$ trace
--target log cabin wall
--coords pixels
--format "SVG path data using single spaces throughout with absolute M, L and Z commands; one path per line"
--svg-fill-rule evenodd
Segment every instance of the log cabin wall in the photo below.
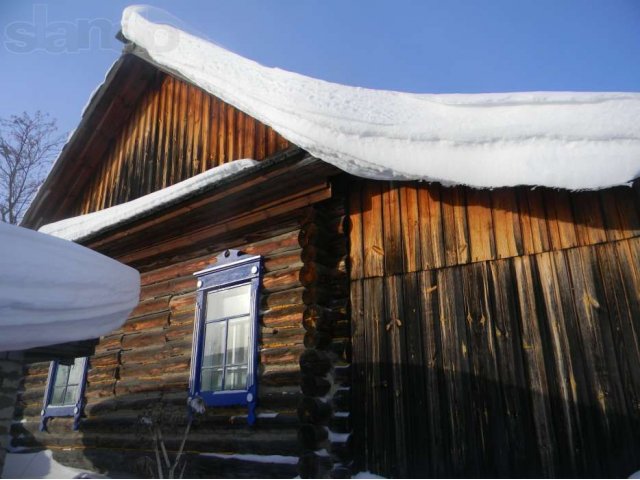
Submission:
M 119 471 L 149 476 L 149 463 L 144 457 L 154 458 L 149 430 L 139 422 L 142 416 L 159 415 L 166 420 L 164 438 L 170 450 L 177 450 L 186 422 L 186 403 L 192 342 L 196 282 L 193 273 L 211 264 L 219 252 L 229 248 L 237 248 L 249 254 L 263 254 L 265 268 L 261 288 L 261 303 L 257 424 L 250 428 L 246 422 L 247 407 L 227 408 L 211 408 L 193 424 L 185 450 L 189 453 L 187 476 L 275 477 L 292 477 L 296 475 L 298 456 L 298 407 L 301 399 L 299 358 L 304 348 L 305 329 L 302 324 L 307 302 L 314 305 L 317 291 L 310 292 L 301 281 L 301 270 L 304 264 L 301 229 L 315 216 L 308 208 L 302 208 L 251 226 L 233 236 L 204 239 L 189 249 L 155 258 L 149 262 L 139 261 L 137 265 L 141 272 L 141 302 L 121 329 L 101 339 L 90 361 L 87 386 L 85 415 L 77 432 L 72 431 L 72 418 L 51 418 L 47 432 L 38 432 L 38 423 L 49 363 L 31 364 L 27 366 L 12 431 L 14 447 L 44 447 L 53 450 L 55 458 L 64 464 L 107 472 Z M 233 454 L 281 455 L 280 461 L 269 465 L 227 456 Z M 200 452 L 218 456 L 200 456 Z M 343 256 L 347 252 L 343 241 Z
M 640 468 L 640 358 L 640 224 L 638 220 L 638 186 L 580 193 L 522 188 L 481 191 L 462 187 L 448 188 L 434 185 L 353 180 L 349 203 L 354 438 L 359 467 L 388 476 L 625 476 Z
M 301 478 L 351 478 L 350 468 L 352 459 L 350 409 L 351 392 L 350 363 L 350 324 L 348 312 L 347 240 L 345 234 L 345 202 L 341 193 L 335 193 L 333 199 L 316 205 L 312 210 L 313 214 L 301 229 L 299 243 L 303 246 L 302 257 L 304 263 L 300 275 L 300 279 L 305 288 L 303 296 L 305 307 L 303 318 L 305 349 L 300 358 L 301 384 L 302 397 L 298 409 L 300 423 L 299 438 L 301 452 L 298 470 Z M 340 192 L 339 186 L 333 192 Z
M 103 158 L 79 195 L 79 199 L 71 211 L 71 216 L 89 213 L 131 200 L 171 185 L 214 167 L 237 159 L 248 158 L 261 160 L 289 147 L 289 143 L 272 129 L 217 98 L 196 87 L 156 69 L 146 90 L 137 101 L 136 106 L 123 124 L 118 126 L 120 131 L 111 142 Z

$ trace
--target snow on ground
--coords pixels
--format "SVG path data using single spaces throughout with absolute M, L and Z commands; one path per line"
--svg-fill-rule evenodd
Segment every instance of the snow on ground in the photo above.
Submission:
M 43 226 L 38 231 L 64 239 L 74 241 L 80 241 L 105 229 L 136 219 L 152 211 L 176 202 L 200 190 L 258 164 L 256 160 L 242 159 L 224 164 L 171 186 L 125 203 L 92 213 L 63 220 Z
M 207 453 L 201 453 L 200 456 L 207 457 L 211 457 L 223 459 L 238 460 L 260 463 L 281 464 L 298 464 L 298 456 L 269 455 L 243 454 L 229 454 Z
M 356 479 L 383 479 L 387 477 L 385 477 L 379 476 L 370 472 L 366 471 L 367 472 L 360 472 L 352 476 L 351 478 Z
M 154 12 L 147 7 L 134 6 L 123 10 L 122 31 L 125 37 L 145 51 L 154 63 L 179 74 L 209 92 L 272 127 L 286 138 L 318 157 L 352 174 L 371 178 L 436 180 L 448 184 L 464 184 L 477 187 L 495 187 L 525 184 L 574 189 L 594 189 L 627 183 L 640 175 L 640 93 L 622 93 L 535 92 L 484 94 L 412 94 L 344 86 L 261 65 L 232 53 L 214 44 L 168 25 L 148 20 Z
M 55 461 L 50 450 L 46 450 L 34 453 L 7 453 L 1 478 L 10 479 L 34 478 L 57 479 L 90 478 L 108 478 L 103 476 L 73 468 L 67 467 Z
M 0 222 L 0 351 L 11 351 L 66 342 L 95 338 L 108 333 L 122 325 L 139 300 L 139 275 L 137 271 L 105 256 L 74 243 L 30 230 Z

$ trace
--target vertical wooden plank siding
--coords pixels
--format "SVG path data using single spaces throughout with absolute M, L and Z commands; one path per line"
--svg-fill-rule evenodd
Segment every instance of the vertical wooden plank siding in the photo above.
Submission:
M 420 223 L 420 245 L 422 266 L 418 269 L 424 270 L 441 267 L 445 265 L 445 253 L 443 233 L 442 212 L 442 203 L 440 200 L 440 189 L 438 185 L 430 185 L 429 188 L 417 188 L 418 192 Z
M 362 212 L 363 250 L 362 255 L 364 259 L 364 265 L 363 272 L 364 278 L 379 276 L 383 276 L 385 263 L 383 233 L 383 210 L 382 193 L 379 184 L 374 182 L 365 182 L 361 203 Z
M 496 254 L 494 242 L 494 236 L 492 235 L 493 227 L 490 193 L 485 190 L 469 190 L 467 194 L 468 205 L 467 208 L 469 231 L 469 240 L 471 251 L 471 261 L 474 262 L 486 260 L 494 258 Z
M 400 189 L 400 209 L 403 243 L 403 254 L 404 272 L 414 272 L 418 271 L 421 265 L 420 238 L 419 215 L 419 207 L 417 189 L 413 186 L 402 186 Z
M 359 467 L 388 476 L 627 476 L 640 468 L 640 285 L 640 245 L 636 199 L 631 188 L 574 194 L 543 189 L 506 189 L 489 192 L 414 183 L 358 181 L 349 204 L 352 299 L 358 301 L 353 357 L 362 386 L 363 406 L 352 411 Z
M 81 193 L 73 214 L 85 214 L 131 200 L 186 179 L 213 167 L 241 158 L 251 158 L 261 160 L 289 146 L 288 141 L 268 127 L 231 106 L 195 87 L 162 72 L 158 72 L 146 91 L 110 146 L 96 171 Z
M 364 259 L 364 267 L 351 270 L 351 278 L 363 278 L 398 274 L 483 261 L 501 259 L 590 245 L 639 236 L 640 230 L 637 201 L 630 188 L 618 188 L 595 192 L 568 193 L 541 188 L 533 190 L 528 188 L 500 189 L 491 192 L 460 187 L 445 188 L 435 184 L 365 181 L 354 180 L 350 187 L 361 191 L 360 206 L 352 208 L 350 214 L 358 216 L 362 223 L 362 249 L 351 248 L 351 263 L 357 265 L 360 257 Z
M 364 259 L 363 232 L 363 211 L 361 203 L 362 187 L 360 182 L 353 182 L 350 189 L 348 202 L 349 204 L 348 209 L 349 213 L 348 222 L 349 239 L 351 252 L 349 265 L 350 269 L 350 276 L 354 278 L 363 278 L 364 274 Z
M 392 275 L 398 273 L 402 273 L 404 269 L 403 258 L 403 245 L 409 239 L 405 239 L 401 228 L 400 217 L 400 210 L 401 210 L 399 189 L 391 182 L 382 192 L 383 222 L 382 222 L 384 258 L 384 270 L 386 275 Z

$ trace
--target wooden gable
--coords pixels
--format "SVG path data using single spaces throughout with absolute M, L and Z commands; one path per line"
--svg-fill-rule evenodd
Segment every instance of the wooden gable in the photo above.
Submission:
M 99 166 L 83 191 L 72 212 L 77 215 L 89 213 L 132 200 L 141 196 L 174 184 L 219 165 L 242 158 L 262 159 L 288 147 L 289 143 L 272 129 L 230 105 L 196 87 L 158 70 L 128 120 L 120 127 L 120 131 L 110 146 Z
M 181 79 L 162 71 L 134 55 L 126 54 L 116 63 L 84 113 L 81 123 L 55 165 L 24 219 L 24 226 L 36 228 L 46 223 L 96 211 L 126 202 L 184 180 L 213 167 L 242 158 L 261 160 L 289 147 L 289 142 L 269 127 L 230 105 Z

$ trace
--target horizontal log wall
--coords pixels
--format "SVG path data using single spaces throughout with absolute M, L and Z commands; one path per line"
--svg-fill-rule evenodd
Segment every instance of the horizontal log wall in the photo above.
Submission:
M 349 199 L 353 362 L 354 434 L 359 467 L 388 476 L 416 476 L 457 477 L 602 476 L 625 477 L 640 468 L 640 337 L 640 241 L 638 237 L 637 190 L 622 188 L 593 193 L 572 193 L 538 189 L 479 191 L 463 188 L 447 189 L 436 185 L 398 184 L 362 181 Z
M 87 406 L 78 432 L 72 432 L 72 418 L 54 418 L 49 420 L 49 432 L 38 432 L 38 424 L 49 363 L 28 365 L 12 433 L 14 447 L 45 447 L 54 450 L 56 459 L 66 464 L 106 471 L 119 468 L 125 472 L 145 474 L 131 469 L 145 467 L 141 458 L 152 454 L 149 432 L 139 421 L 142 416 L 159 415 L 166 420 L 164 438 L 171 450 L 177 450 L 186 420 L 186 403 L 192 342 L 196 284 L 193 273 L 211 264 L 219 252 L 226 248 L 237 248 L 249 254 L 264 255 L 265 272 L 262 278 L 261 295 L 257 424 L 253 428 L 246 425 L 246 407 L 210 408 L 192 427 L 186 449 L 190 454 L 189 475 L 212 475 L 285 476 L 295 476 L 296 464 L 286 463 L 269 465 L 215 457 L 197 457 L 197 453 L 283 455 L 294 461 L 298 455 L 298 404 L 301 397 L 299 359 L 304 347 L 305 330 L 303 326 L 305 289 L 300 277 L 302 266 L 301 225 L 306 223 L 309 209 L 301 209 L 294 215 L 254 227 L 251 232 L 252 241 L 212 241 L 207 250 L 169 256 L 142 269 L 141 301 L 122 328 L 101 339 L 91 360 L 86 392 Z
M 79 215 L 99 210 L 134 199 L 178 182 L 216 166 L 242 158 L 261 160 L 288 147 L 289 143 L 272 129 L 217 98 L 170 75 L 157 71 L 148 88 L 140 97 L 136 108 L 122 125 L 118 125 L 120 133 L 116 136 L 81 195 L 74 214 Z

